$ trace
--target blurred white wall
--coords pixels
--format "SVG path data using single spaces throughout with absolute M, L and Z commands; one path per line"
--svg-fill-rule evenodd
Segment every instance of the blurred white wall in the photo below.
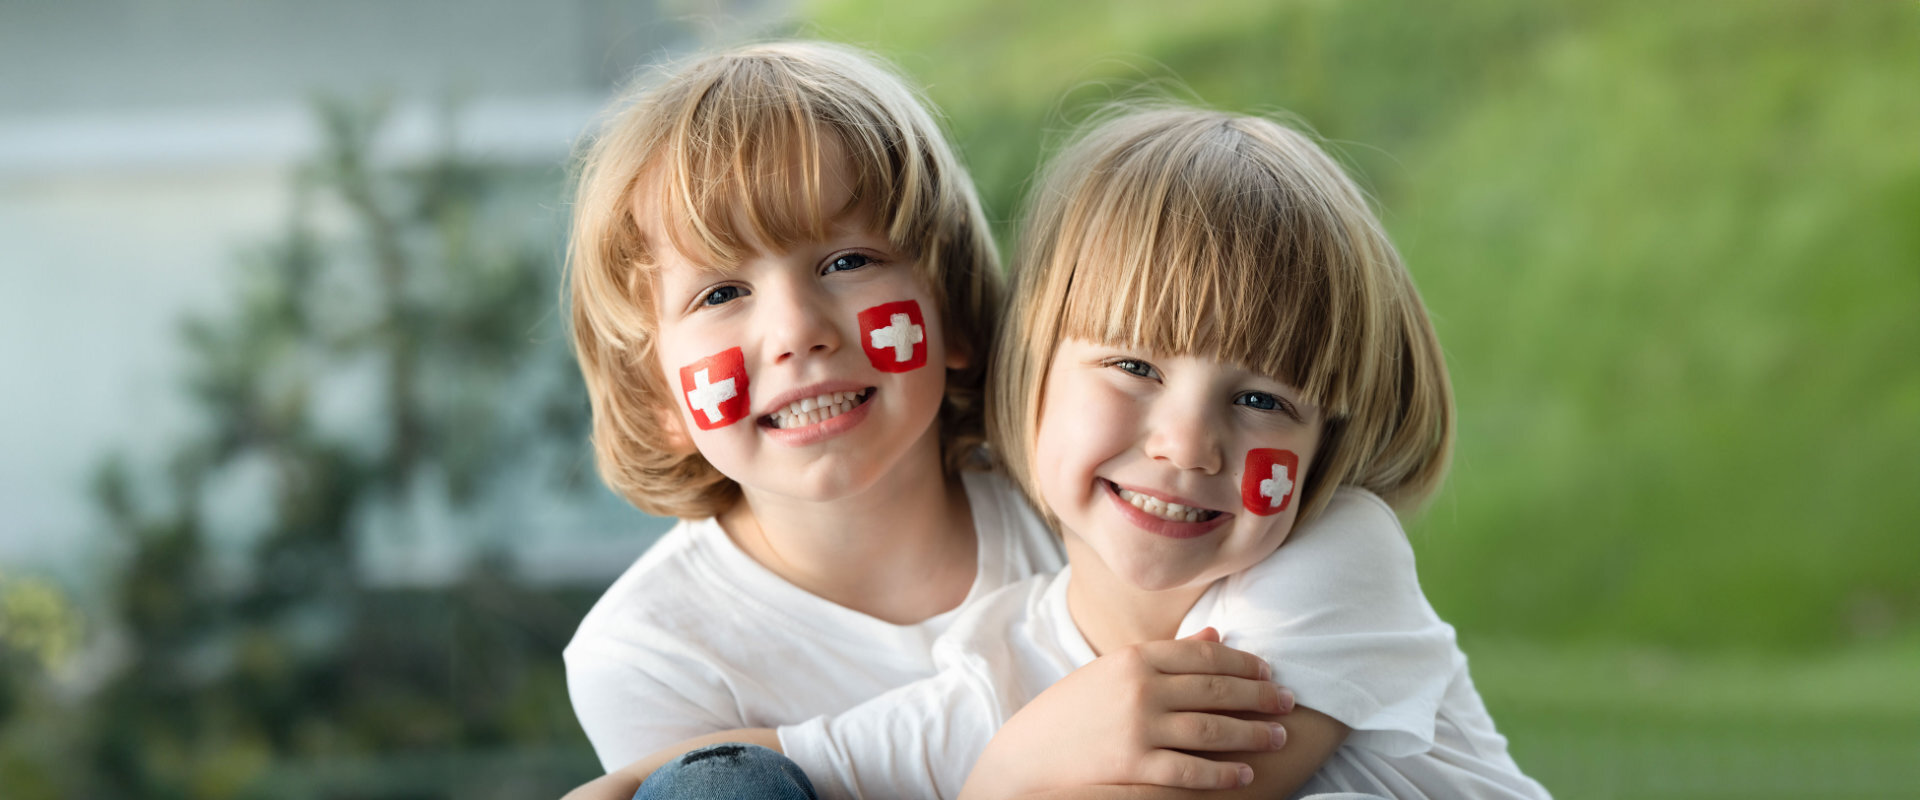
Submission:
M 245 0 L 73 0 L 46 2 L 0 2 L 0 365 L 0 562 L 74 576 L 106 551 L 86 493 L 86 480 L 109 449 L 150 463 L 191 419 L 179 384 L 178 321 L 190 310 L 215 308 L 224 298 L 236 253 L 273 235 L 285 221 L 288 168 L 317 144 L 309 100 L 321 91 L 349 99 L 390 98 L 394 110 L 377 152 L 401 161 L 437 146 L 436 109 L 455 101 L 460 149 L 472 155 L 562 169 L 571 145 L 625 76 L 654 58 L 769 23 L 784 3 L 573 0 L 359 0 L 325 3 Z M 605 527 L 659 527 L 602 495 L 589 511 L 562 506 L 528 512 L 549 530 L 520 538 L 528 572 L 552 579 L 617 567 L 649 540 Z M 443 520 L 415 539 L 417 552 L 390 552 L 381 567 L 395 580 L 432 580 L 455 560 L 464 532 L 457 521 Z M 543 210 L 563 214 L 558 197 Z

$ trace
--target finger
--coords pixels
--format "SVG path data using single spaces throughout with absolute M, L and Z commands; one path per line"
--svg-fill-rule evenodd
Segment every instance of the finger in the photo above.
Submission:
M 1181 637 L 1178 641 L 1201 641 L 1217 643 L 1221 641 L 1221 637 L 1218 631 L 1214 628 L 1209 626 L 1204 628 L 1197 632 L 1186 637 Z
M 1264 680 L 1271 679 L 1272 671 L 1264 660 L 1255 655 L 1214 642 L 1191 639 L 1149 642 L 1138 646 L 1138 652 L 1149 666 L 1164 674 L 1212 674 Z
M 1157 748 L 1222 752 L 1254 752 L 1280 749 L 1286 743 L 1286 729 L 1277 723 L 1255 720 L 1245 720 L 1223 715 L 1193 712 L 1174 712 L 1156 717 L 1148 733 L 1149 743 Z
M 1168 750 L 1153 750 L 1137 762 L 1140 774 L 1135 777 L 1136 782 L 1182 789 L 1204 790 L 1237 788 L 1251 784 L 1253 773 L 1249 765 L 1237 762 L 1217 762 L 1201 757 Z
M 1283 714 L 1291 711 L 1293 704 L 1292 692 L 1268 681 L 1209 674 L 1163 676 L 1152 684 L 1150 701 L 1159 708 L 1171 711 L 1211 711 Z

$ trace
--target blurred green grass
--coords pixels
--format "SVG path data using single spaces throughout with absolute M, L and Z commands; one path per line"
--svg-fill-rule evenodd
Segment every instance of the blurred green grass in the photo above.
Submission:
M 1920 684 L 1913 679 L 1920 656 L 1920 641 L 1908 640 L 1819 654 L 1698 653 L 1651 646 L 1595 645 L 1564 646 L 1463 636 L 1477 683 L 1517 762 L 1561 798 L 1908 798 L 1920 784 Z
M 1920 421 L 1920 3 L 1731 2 L 1274 2 L 1040 4 L 987 0 L 894 6 L 865 0 L 814 0 L 801 32 L 866 46 L 895 59 L 943 110 L 1006 242 L 1029 176 L 1045 150 L 1093 105 L 1147 81 L 1225 109 L 1298 115 L 1372 192 L 1435 317 L 1457 391 L 1461 435 L 1451 478 L 1430 509 L 1408 520 L 1428 597 L 1460 631 L 1481 689 L 1521 764 L 1561 797 L 1913 797 L 1920 777 L 1920 499 L 1914 485 Z

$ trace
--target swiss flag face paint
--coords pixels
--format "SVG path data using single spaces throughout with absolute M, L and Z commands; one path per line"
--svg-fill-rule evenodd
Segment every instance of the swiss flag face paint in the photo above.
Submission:
M 858 319 L 862 346 L 871 364 L 880 371 L 895 373 L 909 371 L 924 366 L 927 362 L 926 334 L 921 310 L 916 300 L 906 300 L 878 305 L 859 312 Z
M 729 425 L 746 417 L 749 413 L 748 380 L 741 349 L 735 347 L 682 367 L 679 372 L 684 400 L 699 428 L 709 430 Z
M 1293 451 L 1262 448 L 1247 452 L 1243 477 L 1242 501 L 1247 511 L 1256 515 L 1266 516 L 1282 512 L 1288 508 L 1300 480 L 1298 473 L 1298 457 Z

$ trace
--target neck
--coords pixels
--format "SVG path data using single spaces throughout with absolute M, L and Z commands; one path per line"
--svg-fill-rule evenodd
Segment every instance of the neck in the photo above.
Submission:
M 1140 643 L 1174 638 L 1183 619 L 1207 589 L 1209 585 L 1185 586 L 1157 591 L 1145 590 L 1131 584 L 1109 570 L 1101 558 L 1075 536 L 1067 535 L 1064 541 L 1067 556 L 1072 568 L 1067 589 L 1068 608 L 1075 624 L 1097 656 Z
M 719 517 L 720 525 L 743 551 L 783 579 L 831 602 L 894 624 L 913 624 L 958 606 L 972 586 L 977 568 L 976 544 L 970 508 L 960 478 L 946 474 L 940 462 L 937 430 L 932 430 L 875 483 L 842 496 L 823 499 L 802 499 L 769 495 L 743 487 L 743 499 Z

